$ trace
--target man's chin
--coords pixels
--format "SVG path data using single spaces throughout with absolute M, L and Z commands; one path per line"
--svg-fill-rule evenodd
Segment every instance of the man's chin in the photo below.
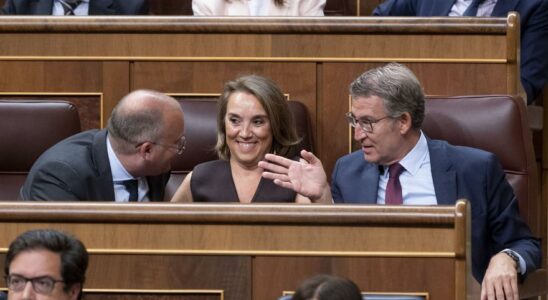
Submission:
M 367 154 L 364 152 L 363 154 L 364 160 L 370 163 L 377 163 L 378 159 L 373 156 L 374 155 L 368 154 Z

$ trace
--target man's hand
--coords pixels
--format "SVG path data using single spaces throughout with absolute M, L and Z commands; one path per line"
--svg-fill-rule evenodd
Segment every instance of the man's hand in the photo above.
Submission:
M 490 262 L 482 283 L 481 294 L 481 300 L 518 300 L 519 298 L 517 278 L 518 278 L 516 267 L 516 262 L 505 253 L 499 253 L 491 258 Z
M 265 161 L 259 162 L 259 166 L 265 170 L 262 176 L 265 178 L 274 180 L 274 183 L 285 188 L 291 189 L 315 202 L 331 203 L 331 195 L 326 175 L 320 160 L 310 152 L 303 150 L 301 153 L 301 157 L 300 161 L 296 161 L 272 154 L 266 154 Z

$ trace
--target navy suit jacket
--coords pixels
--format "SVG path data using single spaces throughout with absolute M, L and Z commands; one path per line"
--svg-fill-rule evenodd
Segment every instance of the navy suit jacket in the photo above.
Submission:
M 24 200 L 81 201 L 115 201 L 112 175 L 107 152 L 107 130 L 102 130 L 90 130 L 72 136 L 56 144 L 41 155 L 32 167 L 20 192 L 20 198 Z M 157 176 L 147 177 L 149 188 L 149 200 L 154 201 L 163 201 L 165 188 L 170 176 L 170 172 Z
M 540 266 L 541 260 L 540 244 L 538 239 L 534 238 L 528 227 L 519 216 L 518 203 L 512 188 L 506 179 L 505 174 L 497 158 L 491 153 L 476 149 L 451 145 L 444 141 L 427 139 L 434 187 L 438 205 L 454 205 L 457 200 L 464 198 L 470 201 L 472 217 L 472 269 L 474 277 L 481 283 L 491 257 L 505 248 L 509 248 L 519 253 L 525 259 L 527 274 Z M 337 161 L 332 177 L 332 190 L 333 198 L 336 203 L 353 203 L 376 204 L 379 179 L 379 165 L 365 161 L 363 151 L 359 150 L 341 158 Z
M 496 5 L 492 13 L 492 17 L 505 17 L 509 11 L 516 11 L 520 13 L 521 33 L 521 53 L 520 60 L 521 82 L 527 94 L 529 104 L 536 99 L 548 81 L 548 0 L 499 0 Z M 373 14 L 377 16 L 447 16 L 455 0 L 386 0 L 375 9 Z
M 90 0 L 89 5 L 89 15 L 143 15 L 148 14 L 148 2 L 145 0 Z M 2 14 L 21 15 L 51 15 L 53 11 L 53 6 L 54 0 L 7 0 L 2 9 Z

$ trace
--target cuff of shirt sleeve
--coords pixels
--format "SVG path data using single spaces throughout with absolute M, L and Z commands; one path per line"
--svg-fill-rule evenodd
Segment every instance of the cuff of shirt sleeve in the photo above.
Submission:
M 500 252 L 505 252 L 507 251 L 513 253 L 519 260 L 519 270 L 521 275 L 524 275 L 526 272 L 526 265 L 525 261 L 521 255 L 512 249 L 507 248 L 503 250 Z

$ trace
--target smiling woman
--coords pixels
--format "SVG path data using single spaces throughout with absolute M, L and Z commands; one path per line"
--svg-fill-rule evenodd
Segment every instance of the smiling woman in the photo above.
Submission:
M 298 155 L 300 138 L 297 136 L 293 118 L 283 94 L 279 87 L 269 79 L 254 75 L 239 78 L 225 84 L 224 91 L 219 100 L 217 122 L 218 135 L 216 149 L 220 160 L 203 163 L 196 166 L 179 187 L 172 200 L 174 202 L 240 202 L 244 203 L 259 202 L 297 202 L 310 203 L 309 199 L 297 194 L 293 191 L 275 185 L 272 180 L 261 178 L 263 169 L 258 166 L 258 162 L 262 160 L 267 153 L 274 153 L 285 157 L 292 158 Z

